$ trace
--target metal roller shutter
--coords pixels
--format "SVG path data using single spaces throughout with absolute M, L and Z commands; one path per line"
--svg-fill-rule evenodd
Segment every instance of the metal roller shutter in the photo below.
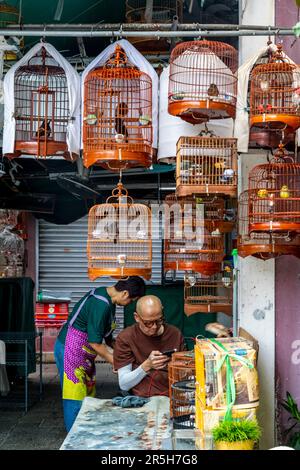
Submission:
M 39 253 L 38 254 L 38 289 L 66 291 L 70 291 L 72 298 L 70 309 L 89 290 L 96 286 L 110 286 L 114 284 L 115 280 L 108 278 L 100 278 L 94 282 L 90 281 L 87 275 L 87 264 L 86 247 L 88 222 L 88 217 L 86 216 L 71 224 L 67 225 L 56 225 L 40 220 L 38 226 Z M 161 284 L 161 237 L 159 239 L 153 240 L 153 260 L 152 277 L 149 283 L 154 284 Z M 123 327 L 123 321 L 122 308 L 117 308 L 117 316 L 118 330 Z M 153 220 L 152 224 L 158 224 L 157 220 Z

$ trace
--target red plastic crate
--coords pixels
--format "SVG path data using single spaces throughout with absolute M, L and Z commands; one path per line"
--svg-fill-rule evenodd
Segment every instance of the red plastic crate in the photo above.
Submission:
M 67 320 L 69 312 L 68 303 L 65 302 L 61 303 L 36 303 L 35 317 L 36 321 L 52 322 L 63 321 L 63 322 Z

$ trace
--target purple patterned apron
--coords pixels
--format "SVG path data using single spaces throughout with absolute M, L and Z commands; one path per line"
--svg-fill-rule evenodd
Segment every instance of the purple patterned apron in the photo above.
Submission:
M 96 389 L 95 386 L 95 359 L 97 354 L 88 342 L 88 333 L 79 330 L 73 327 L 75 321 L 82 309 L 85 303 L 91 295 L 109 305 L 108 299 L 102 296 L 95 295 L 95 288 L 84 299 L 69 324 L 65 343 L 64 360 L 63 399 L 82 400 L 87 396 L 95 396 Z M 106 337 L 112 333 L 112 329 L 103 336 Z

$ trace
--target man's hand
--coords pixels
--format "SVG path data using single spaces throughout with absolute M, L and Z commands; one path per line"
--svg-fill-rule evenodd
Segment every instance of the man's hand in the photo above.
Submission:
M 158 370 L 163 369 L 166 365 L 169 359 L 169 357 L 164 355 L 159 351 L 152 351 L 149 356 L 141 365 L 141 366 L 145 372 L 149 372 L 151 369 Z

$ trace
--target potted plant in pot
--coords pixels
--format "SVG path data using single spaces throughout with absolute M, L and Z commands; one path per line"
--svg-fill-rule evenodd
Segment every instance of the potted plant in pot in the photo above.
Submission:
M 281 404 L 285 410 L 290 414 L 288 421 L 291 422 L 291 426 L 287 429 L 285 433 L 288 437 L 287 445 L 290 446 L 296 450 L 300 450 L 300 410 L 295 400 L 289 392 L 286 392 L 286 399 Z
M 255 444 L 259 439 L 261 434 L 261 430 L 256 420 L 243 420 L 239 421 L 223 421 L 211 431 L 214 441 L 216 450 L 253 450 Z

